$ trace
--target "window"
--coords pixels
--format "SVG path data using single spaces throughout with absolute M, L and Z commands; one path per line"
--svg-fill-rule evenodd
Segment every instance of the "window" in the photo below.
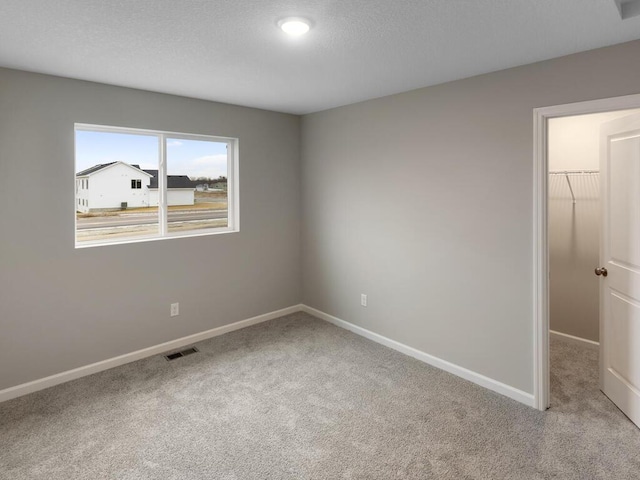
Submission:
M 76 247 L 91 246 L 238 231 L 237 153 L 239 140 L 232 138 L 77 124 L 75 128 L 75 172 L 82 188 L 91 184 L 91 191 L 75 193 L 82 198 L 81 204 L 87 207 L 89 194 L 92 206 L 76 213 Z

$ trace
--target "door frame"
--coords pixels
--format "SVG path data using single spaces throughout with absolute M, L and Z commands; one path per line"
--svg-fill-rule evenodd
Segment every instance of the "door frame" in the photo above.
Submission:
M 533 221 L 533 359 L 533 406 L 539 410 L 546 410 L 550 405 L 549 332 L 549 260 L 548 225 L 548 120 L 554 118 L 640 108 L 640 94 L 636 94 L 539 108 L 533 109 Z

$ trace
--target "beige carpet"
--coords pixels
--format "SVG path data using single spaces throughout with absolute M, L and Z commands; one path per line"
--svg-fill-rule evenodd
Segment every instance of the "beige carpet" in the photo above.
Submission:
M 554 408 L 545 413 L 537 411 L 314 318 L 302 312 L 197 344 L 201 352 L 169 363 L 160 355 L 0 404 L 0 478 L 9 480 L 128 479 L 545 479 L 640 479 L 640 432 L 597 389 L 597 350 L 554 340 L 552 346 Z

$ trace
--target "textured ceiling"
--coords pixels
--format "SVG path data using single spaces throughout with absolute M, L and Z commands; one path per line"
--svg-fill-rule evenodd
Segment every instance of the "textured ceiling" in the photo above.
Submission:
M 319 110 L 640 38 L 640 16 L 622 20 L 614 0 L 52 0 L 0 0 L 0 66 L 113 84 L 299 114 Z M 315 25 L 307 36 L 293 40 L 277 29 L 276 21 L 286 15 L 307 16 Z

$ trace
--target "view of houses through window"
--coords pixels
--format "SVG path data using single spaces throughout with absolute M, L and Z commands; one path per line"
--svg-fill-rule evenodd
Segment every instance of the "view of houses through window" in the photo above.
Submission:
M 136 239 L 196 234 L 227 229 L 230 225 L 229 216 L 230 178 L 234 140 L 222 138 L 83 125 L 76 127 L 75 138 L 76 156 L 75 160 L 76 172 L 76 246 L 115 243 Z

